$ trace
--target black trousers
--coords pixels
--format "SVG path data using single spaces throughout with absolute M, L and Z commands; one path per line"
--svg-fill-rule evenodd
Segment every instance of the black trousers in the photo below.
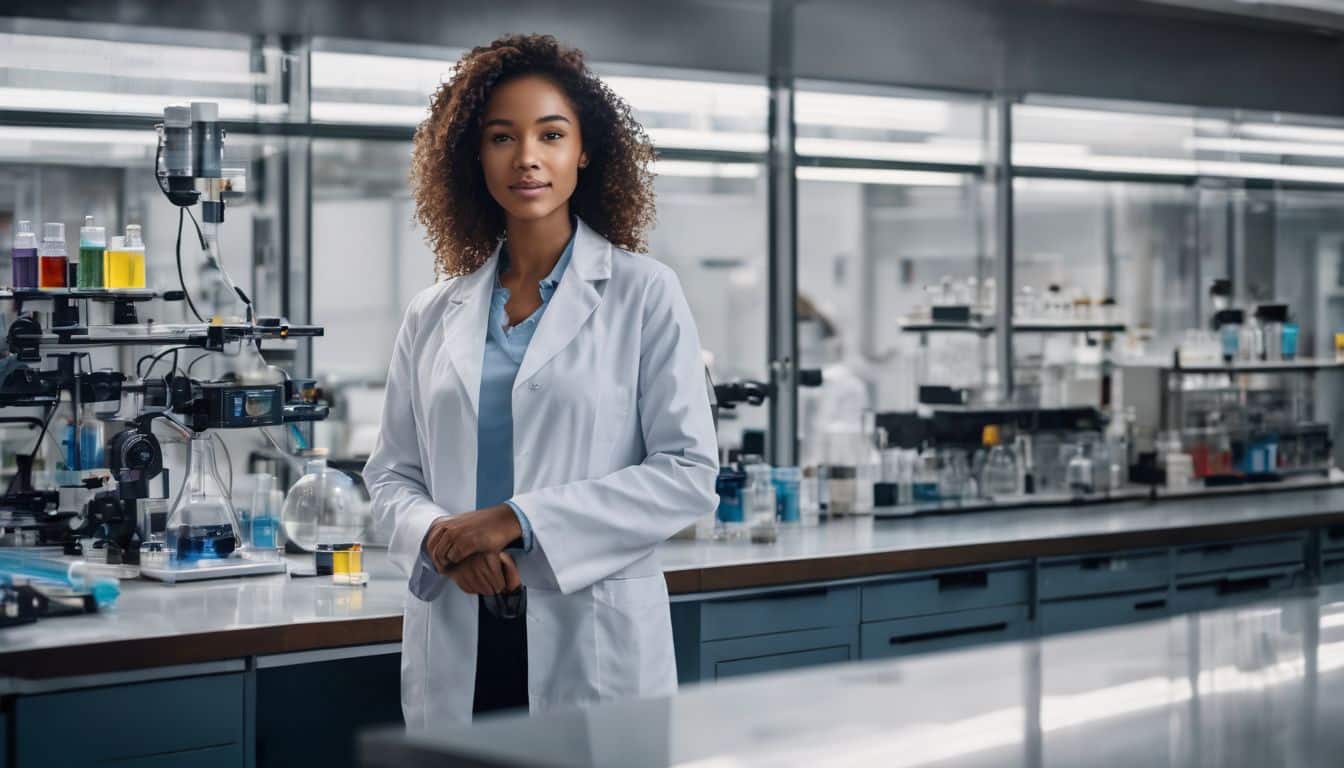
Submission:
M 529 704 L 527 685 L 528 677 L 526 622 L 525 614 L 514 618 L 500 618 L 486 607 L 484 598 L 478 597 L 478 646 L 475 675 L 474 714 L 517 708 L 527 708 Z

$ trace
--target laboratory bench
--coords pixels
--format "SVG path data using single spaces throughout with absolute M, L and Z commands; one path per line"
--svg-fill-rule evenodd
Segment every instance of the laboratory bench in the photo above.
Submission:
M 669 541 L 660 555 L 669 587 L 679 678 L 690 683 L 846 661 L 900 658 L 974 645 L 999 644 L 1270 599 L 1344 579 L 1344 485 L 1315 485 L 1164 500 L 1129 500 L 1078 507 L 1030 508 L 885 520 L 857 518 L 783 531 L 776 543 Z M 399 644 L 405 585 L 382 556 L 371 551 L 366 588 L 282 575 L 171 585 L 126 581 L 116 607 L 101 614 L 49 619 L 0 631 L 0 755 L 0 768 L 82 764 L 113 759 L 135 764 L 275 765 L 284 762 L 353 764 L 355 729 L 399 720 Z M 78 740 L 65 739 L 74 712 L 87 724 Z
M 420 734 L 383 726 L 361 735 L 360 763 L 371 768 L 439 765 L 658 768 L 669 766 L 780 768 L 784 766 L 984 767 L 993 766 L 1337 766 L 1344 751 L 1344 585 L 1333 585 L 1237 607 L 1173 616 L 1127 625 L 910 657 L 766 674 L 710 685 L 689 685 L 673 696 L 558 710 L 533 717 L 502 713 L 470 725 L 444 726 Z

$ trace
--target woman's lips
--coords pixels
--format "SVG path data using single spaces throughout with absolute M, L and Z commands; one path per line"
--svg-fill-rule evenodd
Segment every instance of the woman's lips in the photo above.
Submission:
M 540 197 L 552 186 L 548 183 L 540 185 L 514 185 L 510 186 L 510 190 L 521 197 L 529 199 Z

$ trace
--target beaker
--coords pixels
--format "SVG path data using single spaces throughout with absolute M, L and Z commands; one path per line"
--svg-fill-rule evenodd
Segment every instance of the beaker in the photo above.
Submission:
M 224 558 L 232 556 L 241 541 L 237 517 L 216 467 L 213 441 L 209 435 L 197 434 L 190 441 L 190 456 L 186 483 L 169 518 L 165 536 L 169 559 L 181 561 Z

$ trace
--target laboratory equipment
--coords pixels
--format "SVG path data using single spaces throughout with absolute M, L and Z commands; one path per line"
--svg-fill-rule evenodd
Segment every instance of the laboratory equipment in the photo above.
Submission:
M 939 474 L 940 466 L 937 452 L 931 447 L 926 445 L 920 453 L 918 463 L 915 470 L 912 486 L 912 501 L 916 503 L 936 503 L 939 499 Z
M 13 242 L 12 261 L 12 282 L 14 288 L 37 288 L 37 241 L 32 222 L 28 220 L 22 220 L 18 222 Z
M 286 541 L 302 552 L 313 551 L 320 541 L 347 541 L 364 539 L 372 519 L 367 509 L 362 505 L 353 481 L 343 472 L 329 468 L 324 454 L 308 458 L 305 464 L 304 475 L 295 482 L 286 496 L 282 513 L 281 522 Z
M 64 288 L 67 284 L 68 255 L 65 240 L 65 231 L 64 224 L 60 222 L 47 222 L 43 228 L 43 238 L 38 247 L 38 288 Z
M 801 523 L 800 506 L 800 487 L 803 477 L 802 471 L 798 467 L 786 466 L 772 468 L 772 481 L 774 485 L 777 510 L 777 519 L 782 523 Z
M 743 467 L 746 477 L 742 493 L 742 502 L 751 541 L 755 543 L 771 543 L 777 539 L 777 508 L 775 487 L 772 480 L 772 468 L 757 457 L 744 457 Z
M 125 236 L 121 238 L 114 237 L 104 253 L 104 273 L 103 278 L 105 287 L 117 289 L 141 289 L 146 287 L 146 255 L 140 225 L 127 225 Z
M 95 225 L 93 216 L 85 216 L 83 226 L 80 231 L 80 244 L 77 269 L 73 270 L 76 274 L 76 280 L 71 283 L 79 288 L 103 288 L 104 257 L 107 244 L 106 231 L 104 227 Z
M 1224 309 L 1216 313 L 1214 317 L 1214 325 L 1218 332 L 1220 350 L 1223 361 L 1229 363 L 1239 358 L 1241 347 L 1241 329 L 1245 319 L 1243 311 L 1238 309 Z
M 58 559 L 20 550 L 0 549 L 0 575 L 18 576 L 28 579 L 40 580 L 90 593 L 99 607 L 109 606 L 115 602 L 121 592 L 116 578 L 97 575 L 90 564 L 82 560 Z
M 801 470 L 801 480 L 798 487 L 798 510 L 800 523 L 805 526 L 814 526 L 820 523 L 821 509 L 821 490 L 824 484 L 820 479 L 820 467 L 806 467 Z
M 1271 362 L 1283 360 L 1282 350 L 1283 328 L 1288 319 L 1287 306 L 1282 304 L 1258 305 L 1254 313 L 1256 320 L 1261 324 L 1263 347 L 1259 359 Z
M 1066 483 L 1069 490 L 1074 496 L 1086 496 L 1095 492 L 1094 466 L 1092 460 L 1088 455 L 1086 445 L 1078 444 L 1070 447 L 1065 453 L 1069 458 L 1066 467 Z
M 742 491 L 746 478 L 745 473 L 727 466 L 722 466 L 716 479 L 716 492 L 718 496 L 717 518 L 719 523 L 716 538 L 723 539 L 733 539 L 740 538 L 745 526 L 745 517 Z
M 1281 347 L 1282 355 L 1284 360 L 1294 360 L 1297 356 L 1299 333 L 1299 327 L 1297 323 L 1293 322 L 1286 322 L 1282 328 L 1282 336 Z
M 1019 495 L 1019 471 L 1013 451 L 1004 445 L 997 426 L 987 425 L 984 429 L 983 442 L 987 449 L 983 472 L 984 481 L 982 489 L 984 494 L 991 499 Z
M 283 551 L 283 541 L 281 533 L 280 517 L 284 502 L 284 493 L 279 489 L 277 479 L 269 473 L 259 473 L 254 476 L 254 485 L 249 508 L 249 547 L 258 554 L 273 552 L 277 555 Z
M 190 441 L 190 454 L 186 484 L 168 520 L 166 530 L 166 546 L 170 560 L 185 561 L 228 558 L 238 549 L 241 537 L 236 514 L 217 469 L 213 437 L 208 435 L 193 435 Z
M 833 519 L 853 515 L 857 488 L 856 469 L 853 465 L 843 466 L 829 465 L 827 469 L 827 484 L 829 496 L 828 517 Z

